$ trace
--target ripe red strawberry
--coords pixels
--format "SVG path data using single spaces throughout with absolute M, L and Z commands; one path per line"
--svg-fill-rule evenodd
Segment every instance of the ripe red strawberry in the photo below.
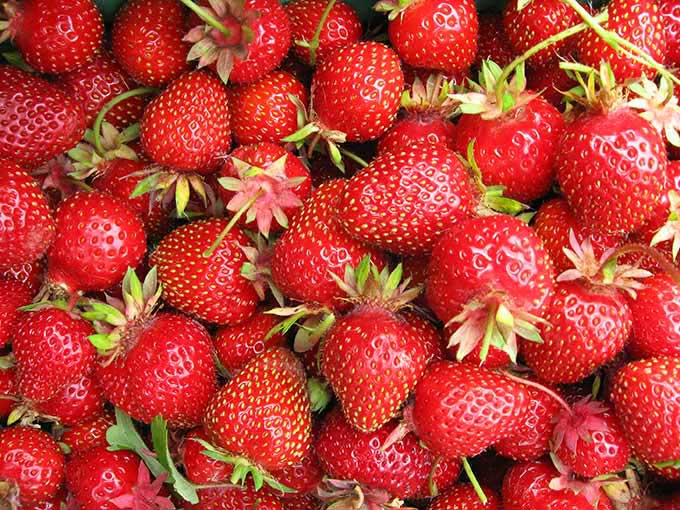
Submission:
M 262 491 L 256 491 L 252 484 L 248 484 L 244 487 L 233 486 L 222 488 L 223 487 L 200 489 L 199 494 L 200 502 L 194 506 L 182 505 L 186 510 L 292 510 L 276 495 Z
M 482 487 L 482 490 L 488 500 L 486 504 L 481 502 L 475 490 L 471 484 L 458 484 L 436 497 L 427 508 L 429 510 L 499 510 L 501 503 L 500 499 L 490 488 Z
M 229 150 L 231 143 L 228 103 L 228 93 L 218 78 L 206 71 L 194 71 L 183 75 L 176 79 L 146 107 L 140 126 L 141 143 L 146 154 L 159 164 L 168 166 L 181 171 L 195 171 L 208 173 L 216 168 L 219 157 L 225 155 Z
M 667 43 L 666 50 L 666 64 L 670 67 L 677 67 L 680 63 L 680 2 L 677 0 L 662 0 L 659 4 L 659 12 L 664 24 Z
M 13 352 L 16 360 L 18 376 L 18 391 L 26 399 L 40 402 L 52 398 L 68 384 L 76 382 L 91 371 L 94 366 L 96 352 L 87 337 L 94 332 L 88 322 L 68 312 L 56 308 L 48 307 L 23 315 L 16 327 L 13 337 Z
M 413 415 L 416 434 L 433 453 L 448 459 L 476 455 L 498 441 L 515 433 L 523 423 L 530 404 L 530 395 L 525 386 L 514 382 L 502 375 L 486 369 L 465 364 L 442 361 L 433 363 L 428 369 L 416 388 Z
M 635 357 L 642 358 L 661 356 L 671 356 L 680 357 L 680 287 L 667 275 L 662 273 L 649 278 L 644 281 L 644 287 L 637 292 L 637 298 L 627 301 L 631 311 L 632 323 L 632 330 L 628 349 Z
M 218 358 L 222 366 L 231 374 L 235 374 L 243 368 L 248 361 L 270 348 L 284 346 L 286 342 L 285 337 L 279 332 L 275 333 L 266 339 L 268 334 L 280 320 L 276 316 L 257 311 L 250 318 L 236 325 L 221 327 L 215 334 L 213 341 Z
M 504 67 L 511 63 L 515 56 L 514 52 L 503 25 L 503 18 L 501 15 L 492 13 L 483 13 L 479 15 L 479 29 L 478 48 L 475 56 L 474 65 L 479 68 L 484 60 L 491 60 L 500 66 Z
M 194 44 L 188 55 L 188 59 L 198 59 L 198 68 L 212 64 L 223 82 L 248 83 L 260 79 L 279 65 L 287 54 L 291 44 L 291 36 L 290 21 L 282 5 L 276 0 L 249 0 L 234 2 L 230 0 L 210 0 L 204 10 L 223 25 L 229 31 L 229 35 L 224 34 L 211 25 L 189 19 L 192 28 L 183 39 Z
M 43 280 L 44 266 L 44 260 L 40 259 L 33 262 L 13 265 L 6 268 L 0 268 L 0 278 L 7 280 L 17 281 L 27 286 L 32 294 L 34 294 L 40 289 Z
M 312 66 L 337 49 L 353 43 L 359 42 L 362 36 L 362 28 L 361 21 L 352 7 L 341 1 L 335 3 L 327 14 L 318 36 L 316 34 L 328 4 L 328 0 L 297 0 L 287 4 L 285 9 L 291 22 L 292 40 L 294 41 L 291 51 L 300 61 Z M 310 52 L 310 46 L 318 45 Z M 315 36 L 319 39 L 315 43 Z
M 186 435 L 180 449 L 181 455 L 181 461 L 187 476 L 190 481 L 195 484 L 202 485 L 213 483 L 221 483 L 228 481 L 233 471 L 233 465 L 222 462 L 211 458 L 204 454 L 205 448 L 199 441 L 209 441 L 209 438 L 202 428 L 198 428 L 190 431 Z
M 189 49 L 189 45 L 183 41 L 184 25 L 184 11 L 180 3 L 174 0 L 130 0 L 118 11 L 113 25 L 112 36 L 112 48 L 115 58 L 123 68 L 135 81 L 147 86 L 164 86 L 190 68 L 186 60 Z
M 8 158 L 18 164 L 32 168 L 73 147 L 83 136 L 86 125 L 86 120 L 81 107 L 76 101 L 55 86 L 39 77 L 11 66 L 0 65 L 0 103 L 4 105 L 0 112 L 0 125 L 5 126 L 0 135 L 0 158 Z
M 612 388 L 611 397 L 622 428 L 631 445 L 636 458 L 650 466 L 658 463 L 675 462 L 680 458 L 680 444 L 677 439 L 680 434 L 680 359 L 671 357 L 659 357 L 629 363 L 617 372 Z M 665 478 L 680 479 L 680 469 L 676 467 L 667 467 L 659 470 Z
M 26 285 L 14 280 L 10 280 L 0 279 L 0 346 L 4 346 L 9 343 L 16 324 L 20 317 L 21 313 L 17 308 L 30 304 L 33 296 L 33 294 Z
M 331 274 L 343 275 L 346 265 L 356 267 L 363 257 L 370 254 L 372 262 L 380 268 L 384 266 L 384 257 L 380 252 L 353 238 L 342 228 L 335 216 L 336 204 L 346 185 L 345 180 L 333 180 L 321 185 L 307 201 L 301 210 L 290 223 L 289 227 L 276 244 L 271 269 L 274 282 L 284 295 L 291 299 L 333 307 L 348 305 L 340 300 L 345 295 L 332 278 Z
M 90 420 L 83 422 L 64 431 L 61 437 L 61 441 L 69 447 L 73 457 L 91 449 L 98 447 L 107 447 L 106 432 L 116 421 L 112 413 L 107 411 L 101 415 Z
M 533 69 L 531 68 L 527 70 L 527 86 L 529 90 L 542 91 L 541 96 L 547 101 L 561 111 L 563 111 L 565 106 L 563 91 L 567 91 L 576 86 L 577 82 L 564 70 L 560 68 L 560 60 L 551 62 L 540 68 Z
M 57 234 L 54 242 L 48 252 L 48 269 L 47 278 L 51 284 L 71 294 L 89 290 L 104 290 L 113 286 L 123 278 L 128 267 L 137 267 L 146 251 L 146 238 L 142 222 L 135 212 L 122 201 L 107 194 L 79 192 L 61 203 L 56 213 Z
M 287 487 L 297 491 L 294 493 L 288 493 L 280 495 L 286 502 L 286 507 L 291 506 L 289 499 L 292 496 L 296 496 L 311 495 L 315 493 L 317 487 L 325 475 L 325 473 L 320 464 L 314 447 L 312 445 L 303 458 L 295 464 L 273 472 L 272 476 L 281 483 Z
M 227 220 L 212 218 L 181 226 L 164 237 L 151 257 L 150 264 L 158 267 L 158 278 L 163 287 L 163 297 L 166 302 L 177 309 L 206 321 L 222 325 L 230 325 L 244 321 L 254 313 L 258 303 L 258 296 L 251 282 L 240 274 L 242 266 L 247 260 L 246 256 L 239 246 L 251 246 L 250 240 L 242 231 L 236 228 L 231 229 L 212 254 L 208 257 L 203 256 L 227 225 Z M 189 286 L 185 285 L 188 280 L 193 283 Z
M 610 510 L 614 508 L 609 499 L 599 487 L 595 486 L 588 488 L 584 487 L 588 492 L 590 499 L 582 492 L 577 493 L 570 488 L 551 489 L 551 480 L 560 477 L 560 473 L 547 461 L 534 461 L 515 464 L 507 473 L 503 482 L 502 497 L 504 510 L 534 510 L 538 509 L 547 510 Z
M 581 243 L 589 237 L 596 259 L 600 258 L 606 250 L 617 247 L 622 242 L 622 236 L 616 235 L 611 235 L 588 229 L 579 220 L 575 218 L 566 200 L 562 198 L 555 198 L 542 203 L 536 214 L 533 225 L 552 261 L 557 275 L 573 267 L 573 263 L 565 254 L 563 249 L 570 247 L 570 232 L 573 231 L 577 242 Z
M 121 94 L 134 88 L 134 83 L 131 78 L 113 58 L 108 52 L 103 51 L 96 55 L 92 62 L 66 74 L 60 76 L 60 84 L 63 89 L 80 103 L 83 109 L 89 126 L 91 126 L 100 110 L 110 101 Z M 145 100 L 143 96 L 133 96 L 114 106 L 106 115 L 106 120 L 117 128 L 122 129 L 140 120 L 145 106 Z
M 350 179 L 346 185 L 337 206 L 338 217 L 347 230 L 359 239 L 394 253 L 414 255 L 430 251 L 440 235 L 451 226 L 472 216 L 475 211 L 475 191 L 466 169 L 453 151 L 429 144 L 417 144 L 392 153 L 386 153 L 373 160 L 370 165 Z
M 0 398 L 0 418 L 4 419 L 8 417 L 15 405 L 16 401 L 14 400 L 17 396 L 16 381 L 16 369 L 13 367 L 4 369 L 0 369 L 0 397 L 12 397 L 10 398 Z
M 551 37 L 581 22 L 581 18 L 572 7 L 558 0 L 532 0 L 523 9 L 518 11 L 516 2 L 509 2 L 504 10 L 503 19 L 505 32 L 516 54 L 521 54 Z M 560 55 L 568 56 L 573 44 L 573 38 L 568 38 L 551 45 L 532 56 L 528 61 L 530 65 L 538 67 L 544 66 L 550 62 L 558 59 Z
M 13 501 L 21 508 L 48 500 L 56 496 L 64 477 L 64 456 L 56 441 L 47 433 L 32 427 L 15 427 L 0 429 L 0 488 L 0 497 L 4 502 Z
M 233 135 L 236 142 L 241 145 L 263 142 L 280 143 L 283 138 L 292 134 L 298 129 L 297 120 L 297 105 L 291 100 L 290 95 L 296 96 L 304 106 L 308 101 L 308 94 L 302 83 L 292 75 L 284 71 L 278 70 L 270 73 L 254 82 L 235 87 L 230 91 L 229 106 Z
M 412 66 L 452 72 L 469 67 L 473 61 L 477 50 L 478 28 L 478 18 L 474 2 L 470 0 L 435 0 L 405 1 L 383 0 L 377 4 L 376 9 L 389 12 L 389 23 L 388 30 L 390 41 L 403 61 Z
M 434 472 L 437 462 L 447 466 L 447 476 L 433 480 L 438 490 L 444 490 L 455 480 L 460 469 L 460 463 L 457 458 L 449 461 L 440 460 L 432 453 L 421 445 L 414 434 L 409 433 L 398 441 L 383 449 L 383 445 L 397 425 L 396 421 L 391 421 L 375 431 L 369 433 L 358 431 L 346 421 L 339 409 L 334 409 L 325 418 L 315 445 L 316 451 L 322 467 L 328 476 L 334 479 L 358 482 L 363 487 L 387 491 L 390 496 L 402 499 L 420 497 L 422 488 L 427 487 L 430 477 Z
M 204 427 L 214 444 L 232 454 L 241 456 L 268 471 L 284 468 L 302 459 L 310 446 L 311 419 L 304 372 L 302 366 L 292 353 L 283 348 L 274 348 L 251 360 L 242 370 L 214 395 L 205 413 Z
M 92 375 L 87 375 L 78 380 L 63 387 L 51 398 L 43 402 L 37 402 L 31 406 L 33 411 L 44 419 L 55 421 L 64 426 L 74 426 L 95 418 L 102 414 L 105 401 L 100 388 Z
M 603 27 L 616 33 L 644 51 L 655 60 L 660 63 L 665 63 L 667 40 L 663 22 L 659 13 L 659 6 L 657 0 L 614 0 L 607 5 L 608 20 L 602 23 Z M 657 71 L 626 56 L 611 47 L 591 29 L 577 36 L 577 48 L 580 62 L 593 67 L 599 67 L 602 61 L 609 62 L 617 79 L 621 81 L 628 79 L 636 79 L 643 75 L 651 79 L 656 75 Z
M 237 224 L 244 228 L 262 233 L 267 239 L 270 233 L 276 233 L 287 227 L 289 219 L 296 213 L 310 194 L 312 185 L 310 172 L 298 157 L 278 145 L 268 142 L 263 142 L 253 145 L 240 146 L 233 151 L 220 170 L 220 184 L 219 193 L 228 211 L 234 214 L 241 214 Z
M 92 61 L 101 44 L 104 31 L 103 20 L 93 0 L 24 0 L 18 3 L 12 1 L 4 7 L 10 17 L 9 25 L 7 29 L 26 62 L 33 68 L 42 73 L 59 74 L 74 70 Z
M 436 327 L 430 320 L 425 318 L 415 311 L 404 310 L 400 313 L 406 320 L 412 328 L 416 330 L 418 335 L 425 350 L 427 363 L 443 359 L 445 355 L 443 348 L 444 344 L 441 330 Z
M 379 156 L 388 152 L 398 152 L 404 146 L 420 142 L 425 142 L 442 147 L 453 149 L 455 134 L 455 126 L 449 121 L 438 116 L 426 115 L 408 115 L 397 120 L 392 126 L 380 139 L 378 143 L 378 150 Z

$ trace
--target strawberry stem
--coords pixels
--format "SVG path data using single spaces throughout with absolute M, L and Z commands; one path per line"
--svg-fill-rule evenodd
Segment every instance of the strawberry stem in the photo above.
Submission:
M 263 196 L 264 192 L 260 191 L 246 202 L 234 215 L 212 245 L 203 254 L 204 258 L 209 258 L 217 248 L 242 215 L 246 213 L 250 207 L 254 204 L 256 200 Z
M 337 0 L 330 0 L 327 5 L 322 15 L 311 42 L 309 44 L 309 64 L 312 66 L 316 66 L 317 52 L 319 45 L 320 34 L 333 7 Z
M 466 457 L 462 457 L 461 459 L 464 470 L 476 493 L 479 499 L 484 506 L 488 501 L 488 499 L 480 485 Z
M 338 146 L 340 153 L 362 166 L 362 168 L 365 168 L 370 164 L 354 153 L 346 149 L 341 146 Z
M 648 256 L 654 260 L 662 269 L 666 273 L 673 279 L 676 284 L 680 285 L 680 272 L 677 267 L 668 260 L 663 254 L 653 247 L 637 243 L 630 243 L 621 247 L 614 251 L 608 260 L 614 260 L 625 254 L 632 253 L 641 253 Z
M 504 370 L 503 374 L 507 377 L 515 382 L 525 385 L 530 386 L 548 395 L 556 401 L 562 407 L 569 413 L 571 414 L 572 410 L 568 403 L 560 396 L 554 391 L 539 383 L 523 378 L 514 375 Z
M 203 8 L 195 3 L 191 0 L 181 0 L 179 1 L 196 14 L 202 20 L 209 25 L 213 27 L 222 33 L 226 37 L 231 37 L 231 31 L 225 27 L 222 23 L 211 15 Z

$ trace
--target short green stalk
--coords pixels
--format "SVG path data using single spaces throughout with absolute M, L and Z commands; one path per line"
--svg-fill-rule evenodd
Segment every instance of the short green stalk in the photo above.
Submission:
M 231 31 L 224 26 L 220 21 L 215 18 L 208 12 L 202 7 L 198 5 L 191 0 L 181 0 L 179 1 L 192 11 L 202 20 L 209 25 L 216 29 L 220 32 L 226 37 L 231 37 Z

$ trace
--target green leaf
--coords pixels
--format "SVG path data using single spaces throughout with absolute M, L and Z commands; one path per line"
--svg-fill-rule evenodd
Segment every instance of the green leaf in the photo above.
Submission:
M 88 339 L 95 348 L 100 352 L 106 352 L 110 350 L 114 347 L 115 343 L 110 335 L 104 334 L 93 334 L 88 337 Z M 85 314 L 82 315 L 85 316 Z
M 182 217 L 187 206 L 190 198 L 190 186 L 188 180 L 185 178 L 179 178 L 177 181 L 175 193 L 175 200 L 177 213 L 178 217 Z
M 163 466 L 156 458 L 149 453 L 148 447 L 136 429 L 132 418 L 120 409 L 115 408 L 116 424 L 112 426 L 107 430 L 106 437 L 110 451 L 125 450 L 133 451 L 140 456 L 155 477 L 168 473 Z
M 158 461 L 165 469 L 169 475 L 166 482 L 171 483 L 175 491 L 185 500 L 193 504 L 198 503 L 199 499 L 195 486 L 184 477 L 177 469 L 169 451 L 168 444 L 168 436 L 167 423 L 161 416 L 157 416 L 152 422 L 151 427 L 152 440 Z
M 474 103 L 464 103 L 459 106 L 460 111 L 464 114 L 468 114 L 473 115 L 481 113 L 486 111 L 488 109 L 485 105 Z

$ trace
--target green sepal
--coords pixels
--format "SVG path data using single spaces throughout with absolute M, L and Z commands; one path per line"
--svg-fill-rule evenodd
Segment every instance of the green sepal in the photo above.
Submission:
M 320 129 L 317 125 L 313 124 L 307 124 L 293 134 L 286 137 L 281 140 L 284 142 L 290 142 L 295 143 L 304 141 L 307 137 L 313 133 L 320 131 Z
M 158 173 L 154 173 L 140 181 L 134 189 L 129 198 L 133 199 L 140 196 L 150 192 L 156 188 L 160 181 L 161 175 Z
M 328 383 L 320 381 L 319 379 L 310 376 L 307 381 L 307 388 L 312 412 L 319 413 L 326 409 L 332 398 L 332 394 L 329 390 Z
M 175 197 L 176 210 L 179 218 L 183 217 L 186 208 L 189 202 L 190 196 L 190 186 L 188 180 L 185 178 L 179 177 L 176 182 Z
M 88 337 L 88 339 L 92 345 L 96 348 L 99 353 L 105 353 L 111 350 L 115 347 L 116 343 L 115 339 L 111 335 L 105 334 L 93 334 Z

